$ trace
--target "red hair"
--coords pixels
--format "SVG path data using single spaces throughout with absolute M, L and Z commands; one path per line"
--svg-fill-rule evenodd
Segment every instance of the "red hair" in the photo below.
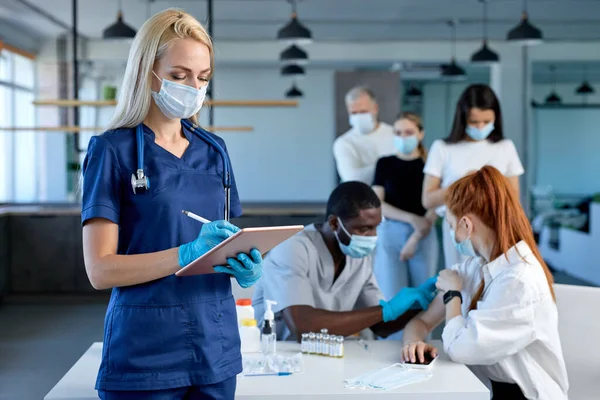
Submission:
M 493 260 L 506 253 L 520 241 L 524 241 L 530 248 L 542 267 L 546 276 L 550 290 L 554 299 L 553 278 L 536 245 L 530 223 L 513 189 L 506 178 L 495 168 L 491 166 L 485 166 L 475 173 L 466 176 L 456 182 L 449 187 L 445 196 L 445 202 L 450 212 L 458 218 L 470 214 L 477 216 L 486 226 L 496 233 L 497 239 L 490 258 Z M 484 288 L 483 279 L 470 305 L 469 310 L 476 309 L 477 303 L 481 298 Z

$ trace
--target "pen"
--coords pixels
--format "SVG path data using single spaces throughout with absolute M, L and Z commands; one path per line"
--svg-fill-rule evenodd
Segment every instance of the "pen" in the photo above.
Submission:
M 189 211 L 183 210 L 182 209 L 182 213 L 187 216 L 195 220 L 205 224 L 212 222 L 208 220 Z
M 287 376 L 292 375 L 292 372 L 273 372 L 271 373 L 263 373 L 249 374 L 245 374 L 244 377 L 264 376 Z

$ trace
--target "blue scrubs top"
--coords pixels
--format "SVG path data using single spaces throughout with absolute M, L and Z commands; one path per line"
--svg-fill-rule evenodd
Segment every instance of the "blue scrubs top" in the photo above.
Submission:
M 185 277 L 170 276 L 143 284 L 113 288 L 104 323 L 104 342 L 101 364 L 96 384 L 96 390 L 154 390 L 188 386 L 213 384 L 234 376 L 242 371 L 239 334 L 234 300 L 232 296 L 230 276 L 225 273 Z M 119 225 L 118 254 L 136 254 L 162 251 L 195 240 L 199 234 L 202 224 L 180 213 L 184 208 L 210 220 L 223 219 L 225 199 L 222 159 L 217 151 L 198 136 L 184 129 L 189 145 L 182 157 L 178 158 L 155 143 L 153 132 L 144 125 L 144 170 L 150 181 L 150 191 L 133 194 L 130 175 L 137 170 L 136 140 L 135 129 L 118 129 L 91 138 L 83 165 L 82 224 L 92 218 L 105 218 Z M 231 203 L 231 217 L 240 216 L 242 211 L 234 179 L 232 174 Z M 214 139 L 225 149 L 224 140 L 213 135 Z

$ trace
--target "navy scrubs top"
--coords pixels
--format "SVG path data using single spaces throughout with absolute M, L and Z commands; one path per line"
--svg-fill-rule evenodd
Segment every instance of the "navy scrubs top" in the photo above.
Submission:
M 234 376 L 242 371 L 239 335 L 230 278 L 226 273 L 184 277 L 171 276 L 138 285 L 113 288 L 105 319 L 102 358 L 96 384 L 96 390 L 154 390 L 188 386 L 213 384 Z M 91 138 L 83 165 L 83 187 L 82 224 L 92 218 L 105 218 L 119 225 L 118 254 L 137 254 L 161 251 L 195 240 L 199 234 L 202 224 L 180 213 L 184 208 L 210 220 L 223 219 L 225 199 L 222 159 L 217 151 L 198 136 L 183 128 L 189 145 L 182 157 L 178 158 L 155 143 L 153 132 L 144 125 L 144 170 L 150 181 L 150 191 L 134 194 L 131 185 L 131 175 L 137 168 L 135 128 L 118 129 Z M 241 216 L 242 211 L 234 179 L 232 174 L 231 203 L 231 217 Z M 213 134 L 214 139 L 225 149 L 224 141 Z

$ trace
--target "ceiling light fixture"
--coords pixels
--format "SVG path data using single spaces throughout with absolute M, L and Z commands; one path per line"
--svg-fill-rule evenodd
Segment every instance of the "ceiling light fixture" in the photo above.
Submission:
M 552 85 L 553 87 L 551 93 L 546 97 L 545 102 L 547 104 L 552 104 L 550 105 L 559 104 L 563 101 L 562 100 L 558 94 L 556 92 L 556 81 L 555 70 L 555 66 L 550 66 L 550 70 L 552 75 Z
M 521 21 L 515 28 L 511 29 L 507 35 L 507 41 L 513 42 L 524 45 L 533 45 L 540 44 L 543 40 L 543 36 L 542 31 L 529 22 L 528 14 L 527 9 L 527 0 L 523 0 L 523 11 Z
M 305 75 L 305 71 L 303 67 L 293 64 L 289 65 L 287 65 L 281 68 L 281 75 L 284 76 L 296 76 L 300 77 Z
M 136 30 L 128 25 L 123 21 L 122 4 L 122 0 L 119 0 L 119 7 L 117 15 L 117 21 L 113 24 L 104 29 L 103 34 L 103 39 L 114 39 L 133 38 L 136 34 Z
M 295 82 L 294 82 L 291 88 L 285 93 L 285 97 L 288 98 L 294 98 L 303 97 L 303 93 L 297 88 Z
M 304 65 L 308 63 L 309 58 L 307 53 L 299 47 L 295 45 L 292 45 L 281 52 L 280 57 L 280 61 L 285 64 L 293 64 Z
M 297 17 L 296 4 L 296 0 L 288 0 L 292 7 L 291 20 L 282 28 L 278 32 L 277 36 L 278 40 L 286 42 L 292 44 L 308 44 L 312 42 L 312 35 L 310 30 L 300 23 Z
M 479 0 L 483 5 L 483 43 L 481 49 L 474 53 L 471 57 L 471 62 L 476 63 L 489 63 L 498 62 L 499 58 L 498 54 L 491 50 L 487 45 L 488 41 L 487 24 L 488 26 L 487 0 Z
M 453 80 L 461 80 L 466 78 L 466 74 L 464 70 L 456 62 L 456 21 L 451 20 L 447 23 L 451 28 L 451 42 L 452 56 L 450 64 L 445 64 L 441 65 L 441 72 L 442 76 L 446 79 Z

